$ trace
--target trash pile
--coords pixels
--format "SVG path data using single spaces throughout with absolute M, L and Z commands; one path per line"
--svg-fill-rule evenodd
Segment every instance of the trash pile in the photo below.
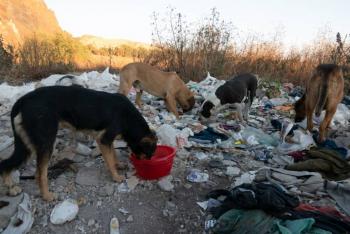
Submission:
M 5 213 L 8 196 L 0 193 L 0 217 L 7 217 L 5 222 L 0 222 L 0 233 L 25 233 L 30 230 L 34 233 L 73 231 L 79 233 L 107 232 L 122 233 L 149 232 L 156 233 L 170 232 L 199 233 L 205 231 L 216 233 L 345 233 L 350 231 L 350 132 L 349 122 L 350 116 L 348 97 L 339 105 L 330 127 L 328 140 L 317 145 L 317 132 L 310 133 L 305 130 L 306 122 L 295 124 L 293 120 L 293 103 L 303 95 L 303 89 L 289 84 L 261 82 L 246 124 L 235 120 L 228 109 L 205 121 L 199 121 L 199 109 L 204 99 L 224 82 L 213 77 L 209 74 L 202 82 L 188 82 L 188 87 L 195 93 L 196 105 L 191 111 L 182 115 L 179 120 L 166 110 L 164 101 L 147 94 L 143 95 L 143 105 L 140 110 L 152 129 L 157 132 L 159 143 L 176 147 L 177 153 L 171 175 L 156 181 L 143 181 L 138 178 L 128 159 L 129 152 L 123 140 L 116 140 L 114 145 L 119 157 L 126 161 L 126 181 L 118 184 L 111 181 L 96 144 L 93 139 L 82 134 L 74 135 L 67 129 L 59 130 L 54 155 L 49 171 L 50 188 L 59 195 L 54 205 L 46 204 L 40 199 L 33 177 L 35 170 L 35 160 L 30 161 L 20 172 L 13 175 L 20 183 L 25 193 L 17 202 L 18 210 Z M 5 83 L 0 85 L 0 158 L 7 158 L 13 150 L 13 140 L 9 114 L 13 103 L 21 96 L 37 87 L 53 85 L 80 85 L 88 88 L 114 93 L 118 90 L 119 76 L 109 73 L 108 67 L 103 73 L 91 72 L 78 75 L 53 75 L 40 81 L 13 87 Z M 153 221 L 145 226 L 142 220 L 149 217 L 155 220 L 161 216 L 165 221 Z M 133 89 L 128 96 L 134 102 L 136 93 Z M 314 122 L 319 125 L 324 115 L 314 118 Z M 11 231 L 16 227 L 23 231 Z M 157 226 L 158 232 L 151 229 Z

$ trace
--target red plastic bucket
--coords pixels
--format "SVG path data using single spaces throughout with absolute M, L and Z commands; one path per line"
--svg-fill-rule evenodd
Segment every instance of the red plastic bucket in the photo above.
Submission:
M 172 147 L 164 145 L 158 145 L 154 154 L 150 160 L 144 159 L 140 160 L 136 158 L 134 154 L 131 154 L 131 161 L 135 168 L 138 176 L 143 179 L 148 180 L 152 180 L 169 175 L 172 168 L 173 162 L 174 157 L 176 152 L 176 149 Z

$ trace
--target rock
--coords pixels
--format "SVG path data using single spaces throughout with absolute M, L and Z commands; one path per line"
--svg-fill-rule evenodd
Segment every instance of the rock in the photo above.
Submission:
M 133 222 L 133 216 L 131 215 L 130 214 L 126 220 L 128 222 Z
M 129 188 L 129 192 L 130 191 L 134 190 L 137 185 L 138 185 L 139 181 L 138 177 L 134 176 L 132 176 L 126 180 L 127 186 Z
M 43 215 L 40 219 L 39 223 L 41 224 L 39 225 L 43 225 L 41 226 L 46 227 L 48 224 L 48 216 L 47 215 Z
M 70 221 L 74 219 L 78 213 L 79 209 L 78 205 L 76 200 L 70 199 L 68 199 L 56 205 L 52 211 L 50 217 L 50 222 L 54 224 L 62 224 L 68 221 Z
M 224 160 L 222 161 L 223 165 L 228 166 L 235 166 L 238 164 L 236 162 L 229 160 Z
M 93 168 L 88 168 L 84 167 L 79 170 L 76 177 L 76 183 L 80 185 L 96 186 L 99 184 L 100 170 L 101 169 Z
M 95 224 L 95 220 L 93 219 L 89 219 L 88 224 L 89 227 L 94 225 Z
M 81 143 L 78 143 L 76 149 L 75 147 L 75 151 L 78 155 L 79 154 L 87 156 L 90 156 L 92 152 L 92 150 L 87 146 Z
M 230 167 L 227 167 L 225 174 L 228 176 L 238 176 L 240 173 L 240 169 L 238 167 L 234 167 L 228 166 Z
M 101 153 L 98 147 L 96 147 L 92 149 L 91 156 L 95 158 L 96 157 L 100 155 L 101 155 Z
M 171 217 L 175 215 L 176 213 L 177 208 L 175 204 L 175 203 L 168 201 L 167 200 L 165 207 L 165 209 L 163 211 L 163 215 L 167 217 Z
M 94 165 L 94 161 L 91 161 L 87 162 L 83 165 L 86 167 L 92 167 L 90 166 Z
M 72 151 L 74 150 L 69 147 L 60 152 L 58 156 L 60 157 L 58 157 L 59 159 L 57 160 L 61 160 L 66 158 L 72 160 L 76 161 L 75 160 L 76 153 Z
M 184 186 L 186 189 L 189 189 L 193 186 L 191 184 L 185 183 Z
M 101 196 L 109 196 L 113 195 L 114 191 L 114 185 L 112 184 L 108 184 L 99 189 L 98 194 Z
M 167 176 L 160 179 L 157 183 L 160 188 L 164 191 L 172 191 L 174 189 L 174 185 L 171 182 L 172 178 L 173 179 L 171 175 L 169 176 Z

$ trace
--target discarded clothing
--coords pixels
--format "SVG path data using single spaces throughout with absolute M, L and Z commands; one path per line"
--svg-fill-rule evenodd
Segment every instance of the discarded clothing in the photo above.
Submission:
M 216 143 L 218 139 L 219 140 L 224 141 L 228 139 L 229 138 L 225 135 L 220 133 L 215 132 L 212 128 L 208 127 L 208 128 L 200 132 L 193 135 L 194 136 L 189 137 L 189 140 L 199 143 L 205 144 Z
M 350 106 L 350 96 L 344 96 L 342 101 L 340 102 L 348 106 Z
M 231 234 L 238 233 L 236 234 L 247 233 L 268 233 L 272 228 L 276 220 L 273 216 L 269 216 L 260 210 L 251 210 L 243 211 L 245 210 L 232 209 L 223 214 L 219 219 L 213 230 L 214 233 L 219 234 Z
M 239 124 L 229 125 L 225 124 L 221 124 L 218 126 L 226 130 L 233 130 L 235 132 L 240 132 L 241 130 L 241 126 Z
M 221 207 L 215 208 L 212 212 L 215 218 L 228 210 L 233 208 L 244 209 L 261 209 L 268 212 L 275 213 L 282 212 L 286 210 L 292 209 L 298 206 L 299 202 L 298 198 L 288 194 L 282 186 L 278 186 L 274 184 L 266 183 L 253 183 L 251 184 L 243 184 L 234 188 L 230 191 L 220 190 L 215 190 L 211 192 L 206 196 L 209 198 L 216 198 L 221 195 L 227 196 L 223 203 Z
M 331 216 L 337 217 L 342 220 L 346 222 L 350 222 L 350 217 L 345 215 L 338 211 L 335 207 L 329 206 L 323 206 L 321 207 L 317 206 L 313 206 L 309 204 L 301 204 L 294 210 L 303 211 L 317 211 L 324 214 Z
M 306 159 L 306 152 L 302 151 L 297 151 L 289 153 L 288 154 L 288 155 L 294 158 L 294 162 L 297 162 L 302 161 Z
M 299 211 L 293 210 L 295 211 L 289 211 L 288 214 L 280 217 L 279 218 L 287 220 L 291 220 L 308 218 L 312 218 L 316 221 L 313 227 L 316 227 L 330 232 L 334 234 L 339 234 L 350 233 L 350 223 L 347 222 L 339 219 L 338 217 L 334 217 L 317 211 Z
M 232 209 L 224 214 L 218 219 L 217 224 L 213 227 L 213 232 L 217 234 L 235 234 L 233 233 L 242 234 L 269 233 L 296 234 L 312 234 L 329 234 L 331 233 L 319 228 L 315 228 L 313 227 L 315 220 L 311 218 L 292 220 L 281 220 L 267 214 L 263 211 L 259 210 L 246 210 Z
M 346 185 L 335 182 L 330 181 L 326 181 L 325 185 L 325 189 L 328 193 L 337 203 L 347 214 L 348 215 L 350 216 L 350 186 L 348 183 L 346 187 Z
M 302 87 L 298 86 L 296 86 L 289 94 L 289 96 L 294 97 L 302 97 L 304 93 L 304 91 Z
M 286 166 L 286 170 L 302 171 L 306 171 L 319 172 L 324 178 L 334 180 L 342 180 L 350 178 L 350 166 L 348 162 L 339 156 L 337 152 L 331 150 L 323 149 L 317 149 L 315 150 L 311 150 L 306 153 L 309 159 Z
M 342 147 L 338 147 L 334 140 L 327 139 L 323 142 L 318 144 L 319 147 L 328 149 L 333 150 L 337 152 L 345 159 L 347 157 L 348 151 L 346 148 Z M 316 139 L 318 138 L 318 134 L 316 131 L 313 135 L 315 142 L 317 142 Z

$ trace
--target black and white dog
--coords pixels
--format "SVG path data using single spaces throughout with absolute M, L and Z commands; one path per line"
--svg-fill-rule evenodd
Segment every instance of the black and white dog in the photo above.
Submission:
M 244 74 L 238 75 L 227 81 L 216 89 L 215 93 L 210 94 L 203 103 L 200 110 L 200 115 L 205 118 L 209 118 L 214 112 L 217 113 L 222 110 L 226 108 L 232 107 L 237 110 L 238 117 L 242 122 L 244 118 L 246 121 L 248 117 L 248 112 L 253 100 L 256 95 L 256 91 L 258 83 L 258 76 L 248 73 Z

